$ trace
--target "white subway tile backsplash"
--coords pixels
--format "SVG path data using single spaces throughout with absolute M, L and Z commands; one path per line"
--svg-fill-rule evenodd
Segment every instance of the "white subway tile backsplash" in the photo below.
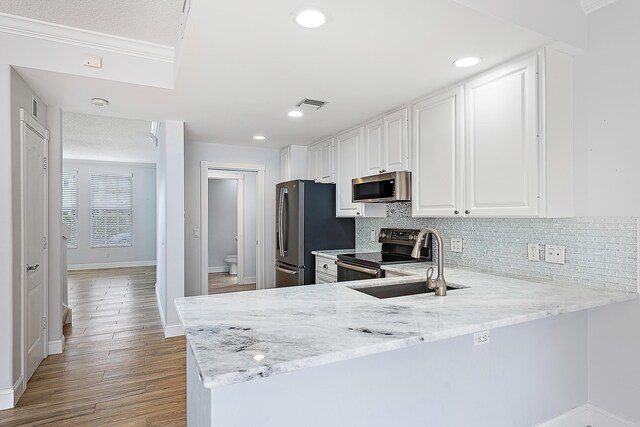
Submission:
M 379 243 L 369 241 L 371 232 L 384 227 L 413 228 L 419 229 L 428 226 L 438 229 L 443 235 L 447 264 L 474 268 L 490 272 L 520 276 L 554 279 L 637 292 L 637 259 L 638 219 L 634 217 L 588 217 L 553 219 L 455 218 L 411 218 L 411 203 L 394 203 L 387 206 L 388 218 L 356 218 L 356 248 L 360 251 L 376 251 L 380 249 Z M 547 244 L 566 246 L 565 265 L 545 263 L 543 251 L 540 261 L 528 261 L 527 243 L 539 243 L 542 251 Z M 464 238 L 464 253 L 450 252 L 450 237 Z

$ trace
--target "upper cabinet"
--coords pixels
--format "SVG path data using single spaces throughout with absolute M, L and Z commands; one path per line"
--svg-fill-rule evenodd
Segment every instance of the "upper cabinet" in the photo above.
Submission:
M 357 178 L 361 176 L 362 162 L 361 154 L 363 137 L 363 127 L 357 127 L 344 132 L 335 137 L 336 161 L 336 216 L 340 217 L 377 216 L 383 217 L 386 216 L 386 204 L 377 204 L 355 203 L 352 200 L 352 179 Z
M 362 145 L 363 171 L 364 176 L 409 169 L 408 108 L 403 108 L 364 124 L 364 140 Z
M 280 181 L 284 182 L 297 179 L 306 179 L 309 173 L 308 170 L 307 154 L 308 148 L 305 146 L 291 145 L 282 149 L 280 153 L 280 160 L 281 172 Z
M 466 115 L 465 121 L 466 137 L 466 157 L 465 214 L 476 216 L 539 216 L 538 191 L 538 150 L 537 71 L 537 57 L 532 57 L 495 70 L 470 81 L 465 85 Z
M 412 216 L 529 217 L 560 217 L 573 215 L 572 191 L 572 154 L 573 138 L 571 77 L 572 73 L 572 58 L 568 55 L 547 49 L 540 53 L 497 68 L 470 80 L 464 84 L 412 105 L 414 162 L 412 178 Z
M 335 182 L 334 163 L 334 138 L 328 138 L 320 142 L 309 147 L 308 152 L 308 178 L 323 183 L 330 183 Z
M 460 86 L 435 95 L 413 105 L 413 141 L 412 206 L 413 216 L 462 216 L 464 168 L 464 125 L 463 121 L 464 107 L 464 88 Z

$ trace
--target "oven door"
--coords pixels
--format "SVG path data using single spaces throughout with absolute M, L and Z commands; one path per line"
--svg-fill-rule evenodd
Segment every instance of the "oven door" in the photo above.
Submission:
M 337 281 L 340 282 L 358 280 L 363 280 L 381 278 L 382 276 L 382 270 L 379 268 L 373 268 L 361 266 L 345 262 L 341 260 L 336 260 L 337 270 Z

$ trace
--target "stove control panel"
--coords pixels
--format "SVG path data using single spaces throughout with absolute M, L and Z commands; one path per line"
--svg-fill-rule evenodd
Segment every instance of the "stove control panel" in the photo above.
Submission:
M 420 230 L 408 229 L 388 229 L 384 228 L 380 230 L 378 242 L 381 243 L 388 243 L 410 245 L 414 244 L 418 234 L 419 234 Z

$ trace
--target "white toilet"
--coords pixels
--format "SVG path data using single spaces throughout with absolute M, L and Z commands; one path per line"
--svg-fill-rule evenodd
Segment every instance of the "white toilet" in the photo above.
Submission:
M 238 261 L 237 253 L 232 255 L 228 255 L 224 257 L 224 261 L 229 264 L 230 270 L 229 269 L 229 274 L 233 275 L 237 275 L 238 271 L 237 265 Z

